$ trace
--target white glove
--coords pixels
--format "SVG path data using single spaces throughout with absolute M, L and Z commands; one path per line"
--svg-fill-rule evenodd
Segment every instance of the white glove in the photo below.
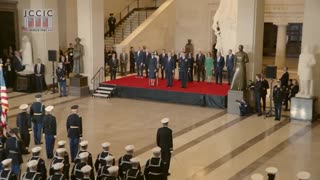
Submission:
M 53 137 L 56 139 L 56 136 Z
M 45 137 L 45 134 L 43 134 L 43 137 Z
M 29 134 L 32 134 L 32 131 L 29 131 Z

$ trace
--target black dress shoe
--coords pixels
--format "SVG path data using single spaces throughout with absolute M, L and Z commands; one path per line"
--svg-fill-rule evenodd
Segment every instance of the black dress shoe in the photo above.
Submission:
M 172 173 L 168 173 L 167 176 L 170 176 L 171 174 Z

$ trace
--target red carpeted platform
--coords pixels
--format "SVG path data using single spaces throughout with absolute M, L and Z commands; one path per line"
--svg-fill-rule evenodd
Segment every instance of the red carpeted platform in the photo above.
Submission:
M 230 87 L 229 85 L 225 84 L 220 85 L 213 83 L 207 84 L 209 83 L 203 82 L 188 82 L 187 87 L 188 88 L 181 88 L 181 81 L 175 80 L 174 79 L 173 85 L 174 86 L 169 88 L 165 85 L 167 85 L 166 80 L 163 80 L 159 79 L 159 85 L 155 87 L 150 87 L 148 83 L 148 79 L 146 78 L 136 78 L 136 76 L 129 76 L 118 79 L 104 82 L 103 84 L 112 84 L 117 86 L 121 86 L 139 88 L 152 89 L 170 91 L 189 93 L 200 94 L 204 94 L 222 96 L 227 96 L 228 91 Z

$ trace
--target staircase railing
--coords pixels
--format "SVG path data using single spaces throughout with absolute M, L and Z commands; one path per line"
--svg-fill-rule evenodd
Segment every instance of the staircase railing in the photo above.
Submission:
M 100 83 L 105 81 L 105 69 L 104 67 L 100 67 L 100 68 L 96 73 L 91 80 L 91 84 L 93 85 L 93 92 L 99 87 Z

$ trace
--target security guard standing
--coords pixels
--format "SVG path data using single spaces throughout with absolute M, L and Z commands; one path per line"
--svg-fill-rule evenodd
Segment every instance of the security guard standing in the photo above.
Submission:
M 112 156 L 112 155 L 109 151 L 110 145 L 112 145 L 108 142 L 106 142 L 101 144 L 103 151 L 100 153 L 99 153 L 95 162 L 95 167 L 96 171 L 97 171 L 102 167 L 106 165 L 106 160 L 104 159 L 108 156 Z M 115 160 L 113 160 L 113 164 L 111 165 L 115 165 Z
M 131 164 L 130 159 L 134 158 L 133 157 L 133 155 L 135 147 L 132 145 L 128 145 L 125 147 L 126 153 L 126 154 L 119 158 L 118 162 L 119 170 L 119 177 L 123 180 L 125 177 L 126 171 L 130 169 L 131 168 Z
M 57 129 L 56 122 L 56 118 L 51 114 L 54 108 L 54 106 L 49 106 L 45 108 L 45 110 L 47 113 L 44 118 L 43 121 L 43 131 L 45 138 L 46 151 L 47 157 L 48 159 L 52 159 L 54 155 L 53 152 L 55 141 Z
M 37 172 L 37 163 L 39 163 L 35 160 L 32 160 L 27 163 L 27 166 L 29 170 L 27 170 L 27 172 L 22 175 L 22 180 L 42 180 L 42 176 L 41 174 Z
M 27 112 L 28 105 L 26 104 L 21 104 L 19 108 L 22 112 L 17 115 L 16 123 L 17 127 L 19 130 L 22 142 L 23 143 L 25 148 L 26 148 L 26 152 L 28 151 L 30 142 L 30 134 L 32 130 L 31 127 L 31 118 Z
M 182 52 L 182 55 L 180 59 L 180 67 L 179 67 L 181 75 L 182 86 L 180 87 L 185 88 L 187 87 L 188 76 L 188 72 L 190 71 L 189 63 L 188 60 L 185 55 L 185 52 Z
M 79 106 L 77 105 L 75 105 L 71 107 L 72 112 L 73 113 L 68 116 L 66 125 L 68 134 L 69 142 L 71 156 L 71 160 L 73 163 L 75 159 L 78 152 L 79 139 L 82 139 L 82 119 L 78 114 L 78 110 Z
M 5 147 L 6 149 L 6 153 L 9 155 L 6 157 L 12 159 L 12 172 L 18 176 L 19 178 L 20 174 L 20 166 L 23 162 L 22 155 L 22 145 L 20 140 L 17 136 L 18 130 L 17 128 L 12 128 L 9 133 L 10 137 L 7 139 Z
M 55 164 L 54 164 L 52 168 L 53 168 L 54 172 L 48 179 L 49 180 L 60 180 L 69 179 L 65 177 L 63 173 L 64 165 L 63 163 L 57 163 Z
M 11 180 L 15 180 L 19 179 L 17 177 L 17 175 L 16 175 L 12 172 L 11 167 L 12 159 L 6 159 L 1 162 L 3 169 L 0 173 L 0 179 Z
M 88 158 L 89 154 L 88 152 L 84 152 L 80 154 L 79 153 L 80 162 L 74 164 L 71 174 L 71 178 L 72 180 L 81 179 L 83 178 L 83 172 L 81 171 L 82 167 L 86 166 L 87 164 L 88 166 Z M 91 173 L 90 175 L 92 180 L 94 180 L 93 168 L 91 169 Z
M 144 173 L 146 180 L 165 180 L 167 179 L 165 174 L 167 173 L 166 170 L 165 164 L 164 163 L 161 159 L 160 157 L 161 153 L 161 148 L 159 147 L 157 147 L 152 150 L 154 157 L 153 157 L 146 162 Z
M 65 148 L 58 148 L 56 151 L 56 152 L 58 155 L 54 157 L 51 163 L 49 174 L 51 175 L 55 175 L 54 174 L 56 170 L 55 167 L 54 169 L 55 164 L 60 163 L 62 163 L 64 167 L 63 166 L 63 171 L 62 171 L 64 175 L 65 178 L 68 179 L 69 179 L 69 171 L 70 163 L 69 165 L 67 161 L 66 163 L 64 157 L 66 150 Z
M 34 147 L 32 150 L 32 157 L 27 161 L 29 162 L 35 160 L 37 162 L 37 166 L 36 171 L 41 174 L 42 179 L 47 179 L 47 170 L 45 165 L 45 161 L 40 157 L 40 151 L 43 149 L 40 147 Z M 27 171 L 31 170 L 28 167 Z
M 275 112 L 275 120 L 279 121 L 281 117 L 281 110 L 283 98 L 283 91 L 281 86 L 281 82 L 279 81 L 277 81 L 277 85 L 274 87 L 273 92 L 273 97 Z
M 132 163 L 132 168 L 128 170 L 127 171 L 125 176 L 125 180 L 144 180 L 144 177 L 141 171 L 140 169 L 139 171 L 140 163 L 140 159 L 136 158 L 132 158 L 131 160 L 130 158 L 131 165 Z
M 33 128 L 35 145 L 40 145 L 41 143 L 41 139 L 42 131 L 41 133 L 42 127 L 43 118 L 45 114 L 45 107 L 42 103 L 41 100 L 42 96 L 43 95 L 39 94 L 35 96 L 36 100 L 31 106 L 30 111 L 31 119 L 33 123 Z
M 157 132 L 157 144 L 161 149 L 161 158 L 163 161 L 165 165 L 166 169 L 165 173 L 169 176 L 170 175 L 169 170 L 170 167 L 171 153 L 173 150 L 172 129 L 168 128 L 169 118 L 163 118 L 161 121 L 163 127 L 159 128 Z
M 108 168 L 112 167 L 115 160 L 113 156 L 109 155 L 108 156 L 104 158 L 104 160 L 106 163 L 104 166 L 100 167 L 98 171 L 97 172 L 97 180 L 100 180 L 106 178 L 109 174 Z

